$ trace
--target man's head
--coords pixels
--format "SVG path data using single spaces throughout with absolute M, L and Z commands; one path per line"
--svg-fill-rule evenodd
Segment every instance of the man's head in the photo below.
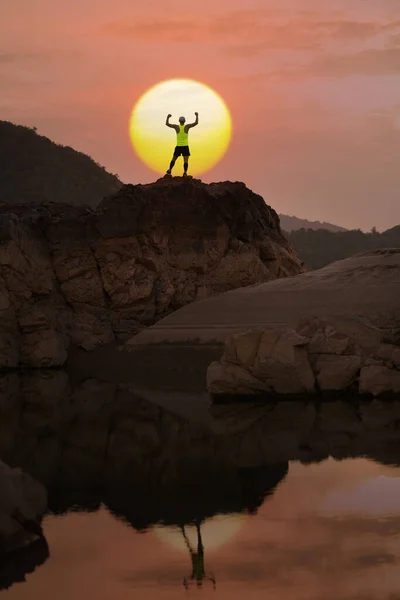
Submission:
M 181 116 L 179 119 L 179 123 L 182 125 L 184 124 L 186 120 L 185 117 Z

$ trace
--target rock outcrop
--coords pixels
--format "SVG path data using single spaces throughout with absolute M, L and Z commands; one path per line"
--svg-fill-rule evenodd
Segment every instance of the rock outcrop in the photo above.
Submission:
M 103 344 L 127 339 L 141 329 L 188 303 L 232 289 L 300 273 L 303 269 L 291 245 L 281 233 L 278 215 L 242 183 L 220 183 L 207 185 L 198 181 L 173 178 L 146 185 L 126 185 L 115 195 L 104 200 L 95 212 L 85 208 L 54 204 L 44 206 L 0 205 L 0 368 L 61 366 L 66 360 L 70 344 L 90 350 Z
M 369 320 L 372 324 L 388 332 L 400 329 L 400 249 L 385 249 L 353 257 L 329 265 L 323 269 L 236 290 L 186 306 L 160 321 L 133 339 L 130 345 L 137 346 L 166 343 L 184 344 L 223 344 L 229 336 L 245 331 L 287 327 L 295 328 L 302 317 L 311 318 L 353 317 Z
M 387 394 L 400 394 L 400 330 L 382 330 L 365 320 L 354 318 L 303 319 L 296 328 L 268 329 L 261 331 L 250 331 L 234 335 L 227 340 L 221 361 L 213 362 L 207 371 L 208 389 L 212 394 L 249 394 L 260 393 L 278 395 L 302 395 L 320 392 L 351 392 L 376 396 Z
M 9 467 L 0 460 L 0 556 L 8 552 L 17 550 L 37 541 L 41 536 L 40 521 L 46 509 L 46 493 L 43 487 L 31 477 L 19 469 Z

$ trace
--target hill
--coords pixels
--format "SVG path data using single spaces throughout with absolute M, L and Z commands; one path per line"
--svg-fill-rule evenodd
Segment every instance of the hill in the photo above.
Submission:
M 316 221 L 310 221 L 306 219 L 302 219 L 295 216 L 290 216 L 282 214 L 279 214 L 281 227 L 283 231 L 289 232 L 301 229 L 313 229 L 311 230 L 323 229 L 334 232 L 342 231 L 346 231 L 346 229 L 342 227 L 328 223 L 324 222 Z
M 122 185 L 117 176 L 110 174 L 101 166 L 88 156 L 69 147 L 56 144 L 47 138 L 36 133 L 35 129 L 17 125 L 4 121 L 0 121 L 0 202 L 12 204 L 36 204 L 52 202 L 94 207 L 107 195 L 116 192 Z
M 294 246 L 300 259 L 305 262 L 308 269 L 316 269 L 321 268 L 334 261 L 344 259 L 359 253 L 393 247 L 400 247 L 400 225 L 381 233 L 375 232 L 364 233 L 360 230 L 355 230 L 335 232 L 329 231 L 325 229 L 314 230 L 310 229 L 302 229 L 286 233 L 287 236 Z

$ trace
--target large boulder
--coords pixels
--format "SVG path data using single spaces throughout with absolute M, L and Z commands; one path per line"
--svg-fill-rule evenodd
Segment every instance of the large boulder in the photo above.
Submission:
M 225 393 L 230 394 L 245 393 L 250 390 L 254 393 L 261 392 L 268 392 L 285 394 L 314 392 L 315 386 L 315 378 L 308 359 L 306 348 L 308 339 L 300 335 L 295 331 L 288 329 L 281 331 L 270 329 L 263 331 L 251 331 L 236 335 L 228 339 L 222 360 L 211 364 L 208 370 L 208 388 L 211 393 Z
M 16 550 L 36 541 L 41 535 L 40 521 L 47 507 L 47 501 L 45 489 L 31 477 L 19 469 L 13 469 L 0 461 L 0 556 L 5 553 Z
M 294 249 L 281 232 L 277 213 L 242 183 L 216 183 L 208 185 L 196 180 L 160 179 L 154 184 L 124 186 L 118 193 L 105 199 L 95 211 L 86 208 L 56 204 L 33 206 L 0 204 L 0 369 L 20 366 L 37 367 L 56 367 L 64 364 L 71 344 L 87 350 L 126 339 L 186 304 L 230 290 L 300 273 L 304 270 L 296 256 Z

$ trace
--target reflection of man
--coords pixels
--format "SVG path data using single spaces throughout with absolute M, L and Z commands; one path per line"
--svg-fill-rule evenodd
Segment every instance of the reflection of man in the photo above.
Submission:
M 180 527 L 187 547 L 190 553 L 192 564 L 192 571 L 189 581 L 186 576 L 183 581 L 183 584 L 187 590 L 190 583 L 195 583 L 199 587 L 203 586 L 203 581 L 212 581 L 215 590 L 216 584 L 215 576 L 211 573 L 208 577 L 205 571 L 204 552 L 204 547 L 202 541 L 200 527 L 200 522 L 196 523 L 197 537 L 198 542 L 197 547 L 197 552 L 194 551 L 186 534 L 184 526 Z
M 190 154 L 188 138 L 189 130 L 197 125 L 198 125 L 198 112 L 195 113 L 196 118 L 195 122 L 185 125 L 186 121 L 185 117 L 179 117 L 179 124 L 171 124 L 169 121 L 172 115 L 168 114 L 166 121 L 166 126 L 174 129 L 177 134 L 177 145 L 176 145 L 169 169 L 167 170 L 166 175 L 171 175 L 172 170 L 178 157 L 182 155 L 184 163 L 184 171 L 183 176 L 187 178 L 188 163 Z

